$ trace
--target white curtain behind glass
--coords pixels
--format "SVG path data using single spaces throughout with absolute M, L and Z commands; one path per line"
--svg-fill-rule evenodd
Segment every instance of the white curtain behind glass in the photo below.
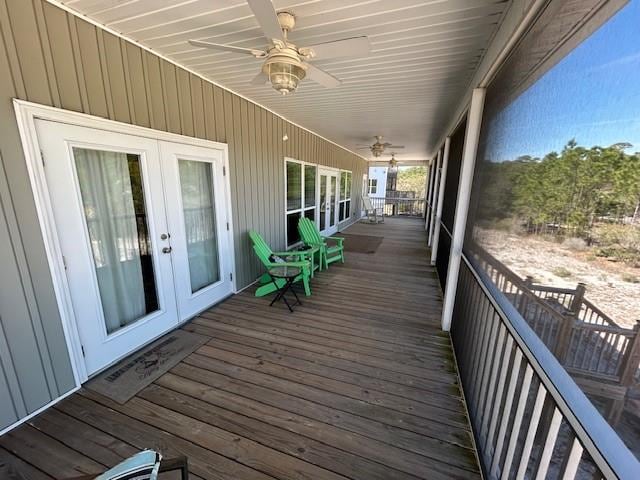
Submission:
M 216 282 L 220 279 L 219 270 L 212 171 L 211 164 L 204 162 L 179 160 L 179 169 L 189 268 L 192 293 Z
M 129 169 L 127 154 L 122 153 L 73 148 L 86 221 L 89 233 L 107 332 L 111 333 L 145 315 L 146 311 L 144 287 L 133 193 Z

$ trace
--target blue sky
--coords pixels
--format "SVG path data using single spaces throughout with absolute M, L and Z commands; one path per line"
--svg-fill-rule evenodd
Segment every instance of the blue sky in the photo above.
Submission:
M 589 147 L 595 145 L 607 146 L 622 141 L 633 144 L 631 151 L 640 151 L 640 0 L 632 0 L 603 26 L 584 41 L 573 51 L 499 114 L 489 126 L 488 159 L 492 161 L 512 160 L 523 154 L 542 156 L 551 151 L 558 151 L 573 137 L 581 145 Z

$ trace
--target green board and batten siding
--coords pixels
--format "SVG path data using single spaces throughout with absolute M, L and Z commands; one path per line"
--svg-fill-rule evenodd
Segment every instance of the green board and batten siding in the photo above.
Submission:
M 74 382 L 43 243 L 11 100 L 17 98 L 160 130 L 227 143 L 229 147 L 230 175 L 238 288 L 249 285 L 260 272 L 260 266 L 252 254 L 247 233 L 249 229 L 260 230 L 269 244 L 279 249 L 284 248 L 285 239 L 284 192 L 284 156 L 353 171 L 353 213 L 360 211 L 361 178 L 367 167 L 360 157 L 290 123 L 266 110 L 42 0 L 0 0 L 0 243 L 0 412 L 0 430 L 71 389 Z M 286 143 L 282 140 L 284 133 L 290 138 Z

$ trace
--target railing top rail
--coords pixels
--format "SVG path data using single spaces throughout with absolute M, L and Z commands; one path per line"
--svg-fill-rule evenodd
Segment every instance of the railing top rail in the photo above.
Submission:
M 550 316 L 555 317 L 560 321 L 564 319 L 562 313 L 558 311 L 545 301 L 541 299 L 530 290 L 530 286 L 525 283 L 526 282 L 509 269 L 501 262 L 494 257 L 485 250 L 478 246 L 477 247 L 477 251 L 481 258 L 486 261 L 509 280 L 513 284 L 520 288 L 524 294 L 529 293 L 529 302 L 533 302 L 540 308 L 549 314 Z
M 585 448 L 606 478 L 635 479 L 640 469 L 640 464 L 611 427 L 604 419 L 566 371 L 526 322 L 521 315 L 476 263 L 474 259 L 463 254 L 463 260 L 477 280 L 480 286 L 536 373 Z
M 575 294 L 575 289 L 559 287 L 548 286 L 536 284 L 530 284 L 528 287 L 530 290 L 535 291 L 558 293 Z
M 620 326 L 615 321 L 596 306 L 591 302 L 585 298 L 582 303 L 586 307 L 591 310 L 595 313 L 613 326 Z
M 632 328 L 628 328 L 612 325 L 601 324 L 587 323 L 582 321 L 578 321 L 573 325 L 574 329 L 586 330 L 590 330 L 599 333 L 610 333 L 618 335 L 632 338 L 636 335 L 636 331 Z

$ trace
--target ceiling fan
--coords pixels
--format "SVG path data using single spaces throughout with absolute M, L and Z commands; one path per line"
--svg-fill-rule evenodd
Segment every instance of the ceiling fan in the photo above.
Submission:
M 197 40 L 188 40 L 194 46 L 251 55 L 258 59 L 264 59 L 261 71 L 250 83 L 254 85 L 263 85 L 269 80 L 274 89 L 284 95 L 295 91 L 300 81 L 307 77 L 324 87 L 331 88 L 339 86 L 341 81 L 318 67 L 311 64 L 309 60 L 316 58 L 323 60 L 341 57 L 365 56 L 370 53 L 370 44 L 367 36 L 354 37 L 305 47 L 298 47 L 288 39 L 288 35 L 295 25 L 295 16 L 287 11 L 276 13 L 271 0 L 246 0 L 265 36 L 272 43 L 264 50 L 245 48 L 229 45 L 218 44 Z
M 382 142 L 384 136 L 377 135 L 373 137 L 377 140 L 371 145 L 362 145 L 358 146 L 358 149 L 369 149 L 374 157 L 380 157 L 384 152 L 388 148 L 399 149 L 406 148 L 402 145 L 394 145 L 388 142 Z

